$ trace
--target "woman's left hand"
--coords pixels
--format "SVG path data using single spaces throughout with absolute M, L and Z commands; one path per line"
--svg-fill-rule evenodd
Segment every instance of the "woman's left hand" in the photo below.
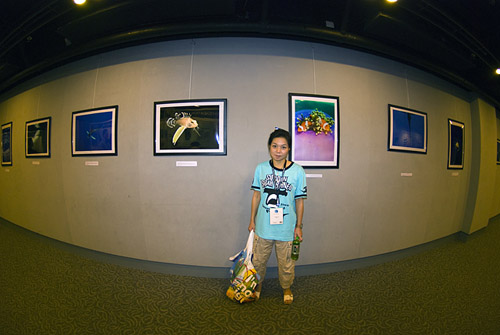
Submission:
M 299 239 L 302 243 L 303 237 L 303 233 L 301 228 L 300 227 L 296 227 L 294 231 L 294 240 L 297 237 L 299 237 Z

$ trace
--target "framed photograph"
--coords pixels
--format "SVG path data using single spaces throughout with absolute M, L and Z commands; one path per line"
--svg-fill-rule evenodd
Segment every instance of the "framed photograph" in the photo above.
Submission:
M 117 155 L 117 126 L 118 106 L 105 107 L 74 112 L 72 113 L 72 156 L 84 156 L 107 155 Z
M 500 165 L 500 139 L 497 139 L 497 156 L 496 161 L 497 165 Z
M 291 160 L 307 168 L 339 168 L 339 97 L 289 93 L 289 111 L 290 131 L 292 138 Z
M 11 166 L 12 164 L 12 122 L 5 124 L 1 126 L 2 132 L 2 136 L 1 140 L 2 148 L 2 158 L 1 165 L 4 166 Z
M 422 112 L 402 107 L 391 105 L 389 105 L 389 125 L 388 150 L 427 154 L 427 114 Z
M 227 99 L 208 99 L 206 100 L 191 100 L 175 101 L 155 102 L 154 107 L 154 155 L 226 155 L 226 144 L 227 140 L 226 129 Z
M 35 120 L 26 122 L 25 131 L 25 154 L 27 158 L 50 157 L 50 145 L 51 123 L 51 117 Z
M 454 120 L 448 119 L 448 169 L 463 169 L 464 165 L 464 124 L 460 122 Z

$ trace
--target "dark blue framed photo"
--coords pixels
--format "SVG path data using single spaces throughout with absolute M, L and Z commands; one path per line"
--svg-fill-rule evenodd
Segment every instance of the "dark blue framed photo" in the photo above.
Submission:
M 25 132 L 26 130 L 25 145 L 25 154 L 27 158 L 31 158 L 50 157 L 50 145 L 51 123 L 51 117 L 39 119 L 26 122 Z
M 84 156 L 107 155 L 117 155 L 117 126 L 118 106 L 105 107 L 73 112 L 72 119 L 72 156 Z
M 12 164 L 12 122 L 4 124 L 1 128 L 2 132 L 1 142 L 2 148 L 2 156 L 1 165 L 4 166 L 11 166 Z
M 497 139 L 497 157 L 496 161 L 497 165 L 500 165 L 500 139 Z
M 454 120 L 448 119 L 448 169 L 463 169 L 464 165 L 464 124 L 460 122 Z
M 391 105 L 389 105 L 389 123 L 388 150 L 427 154 L 427 114 L 422 112 L 402 107 Z

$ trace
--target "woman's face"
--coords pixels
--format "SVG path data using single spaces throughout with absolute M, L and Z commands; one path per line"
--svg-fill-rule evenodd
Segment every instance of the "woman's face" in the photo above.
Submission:
M 278 137 L 273 139 L 269 148 L 270 155 L 272 159 L 276 162 L 280 162 L 286 159 L 288 156 L 290 149 L 289 147 L 286 139 L 281 137 Z

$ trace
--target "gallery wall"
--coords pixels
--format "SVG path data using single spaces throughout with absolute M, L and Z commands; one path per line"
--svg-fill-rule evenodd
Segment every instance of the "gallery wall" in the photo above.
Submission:
M 489 218 L 500 213 L 499 187 L 486 187 L 485 182 L 500 184 L 496 163 L 489 165 L 495 149 L 481 149 L 487 139 L 498 137 L 498 126 L 493 107 L 468 92 L 415 68 L 383 58 L 339 47 L 295 41 L 249 38 L 208 38 L 163 42 L 129 48 L 94 56 L 51 71 L 14 90 L 0 100 L 0 123 L 13 122 L 13 166 L 3 166 L 0 175 L 0 217 L 45 236 L 97 251 L 144 260 L 195 266 L 224 267 L 229 265 L 228 257 L 240 249 L 246 240 L 251 198 L 250 186 L 255 166 L 268 158 L 266 144 L 269 133 L 276 127 L 289 128 L 288 96 L 291 92 L 339 97 L 340 148 L 338 169 L 306 169 L 308 186 L 304 223 L 304 238 L 299 265 L 328 263 L 377 255 L 426 243 L 461 231 L 471 233 L 486 226 Z M 154 103 L 159 101 L 227 98 L 227 156 L 153 156 Z M 73 112 L 118 104 L 117 156 L 73 157 L 71 153 L 71 121 Z M 426 113 L 428 122 L 427 154 L 388 151 L 388 103 Z M 25 122 L 51 116 L 51 158 L 25 158 Z M 447 170 L 448 138 L 448 118 L 465 124 L 464 169 Z M 473 141 L 483 139 L 478 149 L 482 157 L 473 157 Z M 482 113 L 475 134 L 472 113 Z M 196 166 L 178 167 L 177 162 L 196 162 Z M 484 173 L 473 177 L 473 168 Z

